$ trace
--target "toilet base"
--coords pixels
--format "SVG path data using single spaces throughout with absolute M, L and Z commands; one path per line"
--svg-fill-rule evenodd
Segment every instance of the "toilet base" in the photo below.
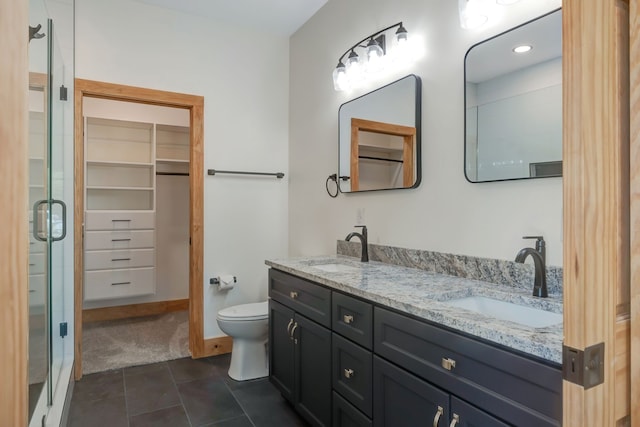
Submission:
M 234 338 L 230 366 L 228 374 L 231 378 L 237 381 L 243 381 L 266 377 L 269 373 L 267 347 L 267 341 L 246 340 L 237 338 Z

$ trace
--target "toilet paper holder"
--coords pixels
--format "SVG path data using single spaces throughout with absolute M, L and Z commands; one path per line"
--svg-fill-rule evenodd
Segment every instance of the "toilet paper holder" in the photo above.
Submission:
M 221 283 L 220 277 L 212 277 L 214 278 L 210 278 L 210 284 L 213 285 L 220 285 Z M 233 276 L 233 283 L 237 283 L 237 279 L 236 276 Z

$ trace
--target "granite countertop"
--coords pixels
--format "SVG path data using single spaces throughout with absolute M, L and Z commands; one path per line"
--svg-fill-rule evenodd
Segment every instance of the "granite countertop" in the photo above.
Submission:
M 534 328 L 484 315 L 445 304 L 447 300 L 469 296 L 484 296 L 562 314 L 562 297 L 537 298 L 532 296 L 531 292 L 498 284 L 429 272 L 422 270 L 376 262 L 362 263 L 353 257 L 329 256 L 265 260 L 266 265 L 321 284 L 333 289 L 357 296 L 448 327 L 558 364 L 562 364 L 562 350 L 563 332 L 562 323 L 542 328 Z M 339 264 L 335 271 L 325 271 L 313 266 Z

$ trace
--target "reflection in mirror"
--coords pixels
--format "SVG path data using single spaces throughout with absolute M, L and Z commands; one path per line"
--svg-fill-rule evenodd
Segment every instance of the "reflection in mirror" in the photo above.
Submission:
M 343 104 L 339 110 L 339 162 L 340 188 L 341 192 L 349 192 L 417 187 L 420 182 L 420 101 L 421 97 L 420 80 L 416 75 L 411 75 Z
M 465 60 L 465 176 L 471 182 L 479 182 L 544 177 L 562 176 L 562 69 L 561 10 L 557 10 L 478 44 L 468 50 Z

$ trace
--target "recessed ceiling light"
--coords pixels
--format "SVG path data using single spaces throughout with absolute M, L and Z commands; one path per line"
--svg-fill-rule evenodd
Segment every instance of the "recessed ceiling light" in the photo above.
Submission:
M 530 45 L 521 45 L 513 48 L 513 52 L 518 53 L 525 53 L 530 51 L 531 49 L 532 51 L 532 46 Z

